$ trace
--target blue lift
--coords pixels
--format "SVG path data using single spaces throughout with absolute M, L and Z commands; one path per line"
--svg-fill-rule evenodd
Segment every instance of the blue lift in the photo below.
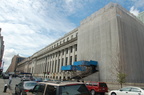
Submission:
M 63 66 L 62 65 L 61 70 L 66 71 L 76 71 L 74 70 L 85 71 L 86 69 L 85 65 L 86 66 L 95 66 L 99 63 L 97 61 L 93 61 L 92 60 L 88 61 L 78 61 L 74 62 L 74 64 L 73 65 L 69 65 Z

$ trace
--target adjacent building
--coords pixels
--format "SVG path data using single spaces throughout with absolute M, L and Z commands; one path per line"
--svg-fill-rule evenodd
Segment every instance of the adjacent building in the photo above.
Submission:
M 138 19 L 141 20 L 144 24 L 144 11 L 140 13 L 139 12 Z
M 18 55 L 14 55 L 14 56 L 11 61 L 11 63 L 9 67 L 6 72 L 7 73 L 17 73 L 16 68 L 18 63 L 19 63 L 25 59 L 25 57 L 22 57 Z
M 2 58 L 3 60 L 4 49 L 4 45 L 3 36 L 1 36 L 1 27 L 0 29 L 0 75 L 2 73 L 3 69 L 3 61 Z
M 33 73 L 34 76 L 45 77 L 55 79 L 68 79 L 73 77 L 77 75 L 86 75 L 84 79 L 88 80 L 103 81 L 112 82 L 116 81 L 119 73 L 123 73 L 126 74 L 126 82 L 144 82 L 144 68 L 143 70 L 144 64 L 144 57 L 143 59 L 144 53 L 144 24 L 139 21 L 135 16 L 125 9 L 119 5 L 114 3 L 110 3 L 103 8 L 93 14 L 80 22 L 80 26 L 71 31 L 65 35 L 61 38 L 42 49 L 38 51 L 28 58 L 18 63 L 17 67 L 17 71 L 20 71 Z M 96 69 L 97 69 L 95 73 L 87 73 L 92 70 L 91 66 L 87 66 L 80 64 L 87 69 L 84 71 L 70 70 L 65 71 L 61 70 L 61 66 L 66 66 L 73 65 L 77 61 L 87 62 L 92 60 L 98 62 Z

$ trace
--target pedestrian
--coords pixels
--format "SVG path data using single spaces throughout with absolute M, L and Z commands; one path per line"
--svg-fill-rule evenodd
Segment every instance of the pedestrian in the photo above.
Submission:
M 9 78 L 9 86 L 11 84 L 12 80 L 12 75 L 10 75 Z

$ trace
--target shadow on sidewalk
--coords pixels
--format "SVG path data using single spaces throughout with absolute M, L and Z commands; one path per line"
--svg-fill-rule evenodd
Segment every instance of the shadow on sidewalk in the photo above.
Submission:
M 10 85 L 9 84 L 8 87 L 11 91 L 12 89 Z

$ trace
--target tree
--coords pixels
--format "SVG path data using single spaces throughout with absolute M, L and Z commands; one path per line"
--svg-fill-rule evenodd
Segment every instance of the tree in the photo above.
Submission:
M 126 82 L 126 76 L 127 76 L 124 70 L 124 65 L 123 67 L 124 61 L 123 62 L 122 57 L 119 49 L 119 45 L 115 45 L 117 46 L 114 48 L 112 53 L 111 56 L 112 59 L 111 60 L 112 65 L 110 66 L 112 66 L 110 70 L 111 70 L 113 78 L 121 85 L 121 89 L 123 84 L 124 83 Z
M 122 89 L 123 82 L 124 84 L 126 80 L 126 74 L 121 72 L 119 72 L 117 76 L 118 81 L 117 79 L 118 83 L 120 83 Z

